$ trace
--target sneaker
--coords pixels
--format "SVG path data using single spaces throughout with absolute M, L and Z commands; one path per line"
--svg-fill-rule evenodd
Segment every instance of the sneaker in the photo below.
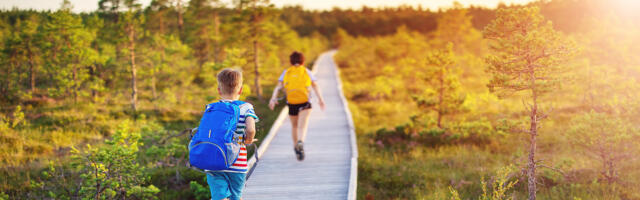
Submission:
M 295 148 L 294 146 L 294 151 L 296 155 L 296 157 L 299 161 L 301 158 L 301 152 L 299 151 L 297 145 Z
M 298 141 L 296 146 L 297 152 L 297 159 L 300 161 L 304 160 L 305 156 L 303 147 L 303 143 L 302 141 Z

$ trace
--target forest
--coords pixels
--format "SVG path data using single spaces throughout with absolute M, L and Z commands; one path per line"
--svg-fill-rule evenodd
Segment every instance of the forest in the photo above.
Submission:
M 310 10 L 300 6 L 275 7 L 267 0 L 243 0 L 226 3 L 215 0 L 153 0 L 145 8 L 137 0 L 99 0 L 99 10 L 86 13 L 72 13 L 73 4 L 64 0 L 58 9 L 50 11 L 12 9 L 0 11 L 0 193 L 0 199 L 210 199 L 204 174 L 186 167 L 188 135 L 183 130 L 196 127 L 204 105 L 217 99 L 215 74 L 222 68 L 235 67 L 244 70 L 243 98 L 252 103 L 261 119 L 257 126 L 259 140 L 266 135 L 278 112 L 268 111 L 267 101 L 280 72 L 288 66 L 288 55 L 293 51 L 304 52 L 310 68 L 315 57 L 326 50 L 339 49 L 335 59 L 340 69 L 345 92 L 356 126 L 358 149 L 358 199 L 527 199 L 626 199 L 640 199 L 640 126 L 640 105 L 635 101 L 640 93 L 640 14 L 634 11 L 640 6 L 618 3 L 627 1 L 581 0 L 538 1 L 524 5 L 498 5 L 496 9 L 457 4 L 437 10 L 408 6 L 377 8 Z
M 262 120 L 257 126 L 259 138 L 264 136 L 277 116 L 268 111 L 267 102 L 262 99 L 276 83 L 277 76 L 288 64 L 288 55 L 295 50 L 304 52 L 310 60 L 328 48 L 328 40 L 320 34 L 301 37 L 278 17 L 282 11 L 263 1 L 240 1 L 230 7 L 211 0 L 176 1 L 172 0 L 155 0 L 147 8 L 133 0 L 101 0 L 97 11 L 89 13 L 71 13 L 72 4 L 65 0 L 56 11 L 6 10 L 0 12 L 1 63 L 0 84 L 2 111 L 0 122 L 0 199 L 74 199 L 85 198 L 108 199 L 210 199 L 203 174 L 186 167 L 188 136 L 183 130 L 195 127 L 206 104 L 218 99 L 216 74 L 221 68 L 234 67 L 244 70 L 243 98 L 253 103 Z
M 640 59 L 637 55 L 640 32 L 639 17 L 625 17 L 628 13 L 616 13 L 606 1 L 550 1 L 502 8 L 491 13 L 492 19 L 486 23 L 474 19 L 473 10 L 457 5 L 438 15 L 434 29 L 426 33 L 409 25 L 402 25 L 392 34 L 370 36 L 366 33 L 338 30 L 339 51 L 336 58 L 345 82 L 345 90 L 356 125 L 359 151 L 358 197 L 362 199 L 533 199 L 579 199 L 640 199 L 638 150 L 640 138 L 637 101 Z

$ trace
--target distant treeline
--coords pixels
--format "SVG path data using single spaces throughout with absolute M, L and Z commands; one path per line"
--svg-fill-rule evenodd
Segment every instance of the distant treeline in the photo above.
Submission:
M 319 35 L 302 38 L 283 21 L 279 19 L 280 10 L 263 1 L 239 1 L 230 6 L 211 0 L 154 0 L 145 8 L 137 1 L 99 0 L 99 10 L 88 13 L 71 13 L 72 5 L 66 0 L 57 11 L 11 10 L 0 11 L 0 90 L 3 94 L 0 101 L 13 104 L 44 95 L 48 97 L 72 97 L 76 100 L 83 97 L 97 98 L 106 94 L 107 89 L 132 90 L 131 103 L 135 111 L 137 96 L 149 92 L 149 99 L 163 99 L 159 93 L 164 89 L 183 83 L 193 83 L 205 87 L 212 85 L 202 73 L 212 73 L 223 67 L 239 67 L 247 71 L 245 80 L 252 80 L 250 90 L 260 98 L 264 81 L 274 82 L 275 78 L 261 76 L 260 72 L 274 73 L 287 64 L 287 54 L 295 50 L 304 52 L 311 57 L 325 48 L 326 39 Z
M 419 7 L 405 6 L 396 7 L 374 8 L 365 6 L 359 9 L 345 9 L 335 8 L 329 11 L 309 11 L 301 6 L 283 7 L 281 18 L 302 36 L 309 35 L 316 31 L 326 36 L 332 36 L 339 27 L 345 30 L 352 36 L 373 36 L 394 34 L 399 26 L 405 26 L 410 30 L 426 33 L 434 31 L 437 27 L 437 19 L 445 13 L 447 9 L 431 10 Z M 640 13 L 629 10 L 623 11 L 616 10 L 616 6 L 612 6 L 612 2 L 603 0 L 556 0 L 552 1 L 539 1 L 530 3 L 526 5 L 509 5 L 502 3 L 497 8 L 530 6 L 535 5 L 541 8 L 541 12 L 545 17 L 553 22 L 556 29 L 565 32 L 574 32 L 583 30 L 590 20 L 596 19 L 608 14 L 613 13 L 630 18 L 635 18 L 640 25 Z M 471 5 L 466 9 L 472 18 L 471 22 L 476 29 L 482 30 L 495 16 L 496 9 L 485 8 Z

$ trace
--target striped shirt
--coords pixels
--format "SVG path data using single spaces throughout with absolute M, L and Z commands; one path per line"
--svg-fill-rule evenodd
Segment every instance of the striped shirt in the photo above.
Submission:
M 246 173 L 248 169 L 248 163 L 247 150 L 245 145 L 243 141 L 246 134 L 246 118 L 250 117 L 254 118 L 257 123 L 259 119 L 255 113 L 253 106 L 249 103 L 244 103 L 239 106 L 240 113 L 235 134 L 234 135 L 234 140 L 240 144 L 240 150 L 239 155 L 237 159 L 230 168 L 231 169 L 222 171 L 225 172 Z

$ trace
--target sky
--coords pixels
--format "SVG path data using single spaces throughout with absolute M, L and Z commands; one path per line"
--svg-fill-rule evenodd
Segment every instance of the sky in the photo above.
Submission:
M 455 0 L 271 0 L 270 2 L 279 7 L 287 5 L 302 5 L 305 9 L 328 10 L 334 7 L 347 8 L 360 8 L 364 5 L 371 7 L 393 7 L 401 5 L 409 5 L 416 6 L 420 5 L 424 8 L 428 8 L 434 10 L 441 8 L 446 8 L 451 6 Z M 59 8 L 62 0 L 0 0 L 0 9 L 6 10 L 16 7 L 22 9 L 51 10 L 55 10 Z M 508 4 L 521 4 L 530 2 L 534 0 L 456 0 L 464 5 L 478 5 L 491 8 L 495 7 L 501 2 Z M 98 0 L 70 0 L 74 7 L 74 12 L 88 12 L 96 10 Z M 138 0 L 146 7 L 152 0 Z M 222 2 L 231 2 L 231 0 L 222 0 Z

